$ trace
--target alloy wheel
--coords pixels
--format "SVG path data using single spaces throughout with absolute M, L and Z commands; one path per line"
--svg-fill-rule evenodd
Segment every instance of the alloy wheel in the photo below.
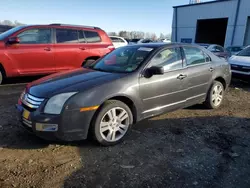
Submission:
M 221 85 L 215 85 L 214 89 L 213 87 L 212 96 L 212 101 L 214 105 L 215 106 L 219 106 L 221 104 L 223 97 L 223 89 Z
M 120 107 L 115 107 L 106 112 L 102 118 L 100 125 L 100 129 L 101 137 L 105 140 L 109 142 L 114 142 L 120 140 L 126 133 L 129 127 L 129 121 L 130 123 L 129 116 L 126 110 Z

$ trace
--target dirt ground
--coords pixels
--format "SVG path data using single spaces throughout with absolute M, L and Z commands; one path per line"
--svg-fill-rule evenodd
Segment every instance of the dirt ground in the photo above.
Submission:
M 90 141 L 83 141 L 69 144 L 49 143 L 29 134 L 20 127 L 14 106 L 24 85 L 0 86 L 0 187 L 21 187 L 25 188 L 32 187 L 120 187 L 165 187 L 232 187 L 250 188 L 250 84 L 234 81 L 227 94 L 222 107 L 217 110 L 206 110 L 200 105 L 159 116 L 136 124 L 124 143 L 111 147 L 101 147 Z

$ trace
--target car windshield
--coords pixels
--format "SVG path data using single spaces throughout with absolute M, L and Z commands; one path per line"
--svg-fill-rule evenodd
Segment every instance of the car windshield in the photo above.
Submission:
M 244 47 L 228 47 L 227 50 L 233 52 L 238 52 L 244 49 L 242 48 Z
M 199 45 L 205 48 L 208 48 L 209 45 L 204 44 L 201 44 Z
M 129 41 L 131 42 L 135 42 L 135 43 L 139 41 L 141 39 L 133 39 Z
M 0 34 L 0 40 L 2 40 L 11 35 L 17 31 L 25 27 L 26 26 L 19 26 L 15 27 L 4 32 Z
M 248 47 L 244 49 L 237 54 L 237 56 L 246 56 L 250 57 L 250 47 Z
M 138 68 L 154 49 L 155 48 L 148 47 L 128 46 L 124 47 L 122 47 L 115 50 L 108 54 L 98 61 L 93 65 L 88 67 L 89 68 L 96 70 L 107 72 L 127 73 L 135 71 Z

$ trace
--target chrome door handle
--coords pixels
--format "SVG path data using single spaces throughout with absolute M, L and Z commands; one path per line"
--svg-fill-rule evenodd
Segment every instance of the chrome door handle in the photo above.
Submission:
M 211 66 L 209 69 L 210 72 L 213 72 L 214 70 Z
M 51 51 L 51 48 L 49 47 L 44 48 L 45 51 Z
M 80 50 L 86 50 L 86 48 L 84 47 L 79 47 Z
M 188 76 L 186 75 L 180 74 L 177 78 L 177 79 L 182 80 Z

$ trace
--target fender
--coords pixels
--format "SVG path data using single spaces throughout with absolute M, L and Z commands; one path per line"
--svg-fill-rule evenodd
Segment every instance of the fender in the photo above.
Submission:
M 0 65 L 1 63 L 3 67 L 4 67 L 6 75 L 6 77 L 10 77 L 19 76 L 20 74 L 18 69 L 15 63 L 9 56 L 7 52 L 7 50 L 1 50 L 0 53 L 1 54 L 0 57 Z

